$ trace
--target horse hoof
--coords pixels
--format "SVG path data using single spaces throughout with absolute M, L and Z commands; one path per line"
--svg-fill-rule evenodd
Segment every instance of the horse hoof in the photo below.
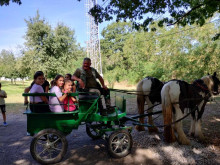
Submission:
M 207 139 L 203 136 L 199 136 L 198 139 L 200 142 L 205 142 L 206 140 Z
M 195 135 L 195 133 L 191 132 L 189 132 L 188 135 L 194 137 Z
M 183 145 L 190 145 L 190 140 L 186 138 L 187 139 L 178 139 L 178 142 Z
M 153 132 L 158 133 L 159 132 L 157 127 L 148 127 L 148 131 L 151 133 L 155 133 Z
M 135 127 L 137 131 L 145 131 L 145 128 L 142 126 L 136 125 Z

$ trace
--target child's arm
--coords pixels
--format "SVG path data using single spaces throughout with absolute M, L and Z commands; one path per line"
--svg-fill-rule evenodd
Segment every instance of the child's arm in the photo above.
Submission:
M 49 89 L 49 86 L 46 86 L 45 91 L 45 93 L 48 93 Z
M 77 102 L 76 98 L 72 97 L 71 98 L 74 103 L 78 103 Z
M 43 96 L 40 96 L 40 97 L 44 103 L 48 104 L 48 100 L 47 97 Z
M 25 87 L 24 93 L 28 93 L 30 91 L 31 87 L 30 86 L 26 88 Z M 28 104 L 28 97 L 26 96 L 24 96 L 24 104 Z
M 58 97 L 59 101 L 62 102 L 63 102 L 66 97 L 67 97 L 67 93 L 63 93 L 65 94 L 60 97 Z

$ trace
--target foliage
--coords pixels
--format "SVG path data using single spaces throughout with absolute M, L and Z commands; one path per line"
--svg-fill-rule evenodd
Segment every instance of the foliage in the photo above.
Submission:
M 68 27 L 60 23 L 53 29 L 51 27 L 45 20 L 40 18 L 39 11 L 34 18 L 30 18 L 29 20 L 25 20 L 27 24 L 28 29 L 25 36 L 26 41 L 22 59 L 23 65 L 27 67 L 23 70 L 30 70 L 30 74 L 33 75 L 34 72 L 38 70 L 42 70 L 48 78 L 53 78 L 57 73 L 63 74 L 69 71 L 72 67 L 73 62 L 77 60 L 78 57 L 84 55 L 82 50 L 78 44 L 77 46 L 74 36 L 74 31 Z
M 101 41 L 102 58 L 104 66 L 104 77 L 112 84 L 116 81 L 127 81 L 133 84 L 137 83 L 138 81 L 147 76 L 153 76 L 158 78 L 163 81 L 166 81 L 172 79 L 181 79 L 190 82 L 195 79 L 200 78 L 208 73 L 212 73 L 216 70 L 220 75 L 220 65 L 218 61 L 220 60 L 220 45 L 218 41 L 213 41 L 212 38 L 219 30 L 220 26 L 213 23 L 206 24 L 202 27 L 194 26 L 179 27 L 175 26 L 171 28 L 159 28 L 157 24 L 149 26 L 152 28 L 158 28 L 157 32 L 146 32 L 143 30 L 136 31 L 131 29 L 131 23 L 120 22 L 116 23 L 113 23 L 107 26 L 102 32 L 103 39 Z
M 0 0 L 0 6 L 7 5 L 5 6 L 9 5 L 10 1 L 11 0 Z M 22 4 L 21 1 L 22 0 L 13 0 L 11 1 L 20 5 Z
M 172 25 L 177 24 L 183 26 L 195 24 L 202 26 L 208 18 L 211 18 L 215 13 L 220 11 L 220 5 L 219 0 L 172 0 L 174 1 L 166 0 L 109 0 L 107 5 L 103 6 L 98 4 L 91 9 L 90 12 L 94 17 L 96 21 L 100 23 L 104 21 L 109 21 L 116 17 L 116 21 L 125 21 L 129 20 L 132 21 L 135 28 L 138 29 L 142 26 L 145 31 L 149 31 L 149 24 L 154 24 L 158 17 L 163 15 L 163 18 L 159 21 L 157 23 L 159 27 L 165 26 L 163 24 Z M 220 33 L 217 33 L 214 39 L 218 39 Z M 150 28 L 153 31 L 157 30 L 154 28 Z M 104 4 L 107 1 L 103 0 Z

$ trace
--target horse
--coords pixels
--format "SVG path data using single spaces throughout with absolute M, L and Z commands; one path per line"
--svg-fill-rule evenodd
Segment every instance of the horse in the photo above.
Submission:
M 190 141 L 186 136 L 182 128 L 182 121 L 176 122 L 173 129 L 171 123 L 178 120 L 183 118 L 184 112 L 188 107 L 191 118 L 191 124 L 189 132 L 189 135 L 194 136 L 200 140 L 200 141 L 204 141 L 205 139 L 201 129 L 201 120 L 206 104 L 211 96 L 218 94 L 218 87 L 220 82 L 215 71 L 214 74 L 205 76 L 200 79 L 196 80 L 191 84 L 188 84 L 187 82 L 179 80 L 172 80 L 166 83 L 163 87 L 161 93 L 162 105 L 162 109 L 164 120 L 164 136 L 165 140 L 169 143 L 173 142 L 177 140 L 180 144 L 189 145 Z M 175 137 L 174 130 L 178 133 L 178 138 Z
M 147 113 L 151 113 L 153 110 L 154 103 L 159 102 L 160 104 L 161 100 L 161 95 L 160 95 L 163 84 L 161 81 L 156 78 L 152 77 L 146 77 L 138 83 L 137 88 L 137 101 L 138 111 L 140 115 L 143 115 L 144 113 L 144 105 L 146 100 L 148 107 Z M 153 126 L 152 127 L 148 127 L 149 132 L 158 132 L 158 131 L 157 127 L 155 127 L 153 122 L 152 115 L 149 115 L 148 118 L 148 123 Z M 137 125 L 136 128 L 139 131 L 143 131 L 145 130 L 144 126 Z M 144 124 L 144 117 L 140 117 L 142 118 L 139 118 L 140 123 Z

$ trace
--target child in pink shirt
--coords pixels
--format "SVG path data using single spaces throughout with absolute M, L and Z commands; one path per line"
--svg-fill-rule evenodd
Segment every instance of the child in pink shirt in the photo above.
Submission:
M 76 110 L 76 105 L 74 103 L 78 102 L 77 101 L 74 97 L 69 96 L 65 97 L 65 98 L 63 102 L 64 106 L 64 111 L 72 111 Z M 72 91 L 73 86 L 73 82 L 70 80 L 65 80 L 64 89 L 65 90 L 62 92 L 66 93 L 71 93 Z

